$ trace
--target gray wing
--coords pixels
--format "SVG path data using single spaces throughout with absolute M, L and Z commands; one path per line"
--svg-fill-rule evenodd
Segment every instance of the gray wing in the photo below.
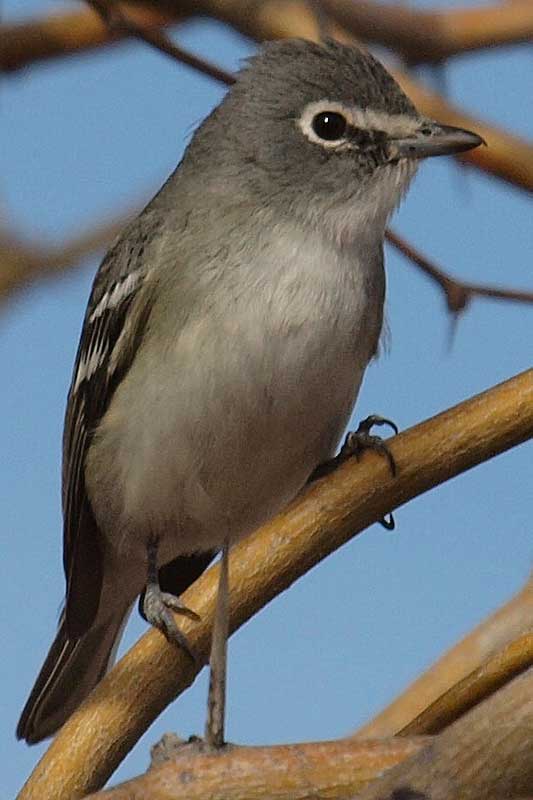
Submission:
M 86 632 L 95 618 L 100 597 L 103 573 L 101 537 L 86 492 L 84 470 L 86 453 L 97 425 L 108 407 L 113 393 L 127 371 L 140 344 L 148 317 L 149 271 L 144 255 L 145 249 L 154 232 L 140 216 L 124 233 L 107 254 L 96 275 L 84 321 L 67 403 L 63 441 L 62 497 L 63 503 L 64 535 L 63 560 L 67 583 L 66 602 L 66 621 L 69 638 L 78 638 Z

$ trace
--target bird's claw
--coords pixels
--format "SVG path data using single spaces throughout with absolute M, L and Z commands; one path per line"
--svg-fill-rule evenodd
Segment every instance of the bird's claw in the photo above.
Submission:
M 140 605 L 141 614 L 147 622 L 161 631 L 169 641 L 173 643 L 186 652 L 194 662 L 198 661 L 186 637 L 178 627 L 173 616 L 172 611 L 194 620 L 200 620 L 198 614 L 185 606 L 175 595 L 162 591 L 157 583 L 148 583 Z
M 393 456 L 389 448 L 380 436 L 374 435 L 370 432 L 373 426 L 388 425 L 398 435 L 398 429 L 394 422 L 378 415 L 371 415 L 361 421 L 356 431 L 348 433 L 339 454 L 339 461 L 343 461 L 350 457 L 354 456 L 358 459 L 363 451 L 368 449 L 376 451 L 382 455 L 387 459 L 392 476 L 396 476 L 397 470 L 396 464 Z
M 343 461 L 352 456 L 359 458 L 362 452 L 366 449 L 374 450 L 387 459 L 391 474 L 394 478 L 398 472 L 395 460 L 388 446 L 380 436 L 371 434 L 372 427 L 376 425 L 380 426 L 387 425 L 398 435 L 398 428 L 394 422 L 378 415 L 371 415 L 361 421 L 356 431 L 348 433 L 339 454 L 339 461 Z M 395 521 L 393 515 L 390 513 L 378 521 L 386 530 L 391 531 L 395 529 Z

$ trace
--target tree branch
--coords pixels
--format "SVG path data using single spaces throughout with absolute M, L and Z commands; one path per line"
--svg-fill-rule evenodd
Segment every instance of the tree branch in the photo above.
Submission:
M 529 795 L 533 784 L 533 704 L 531 700 L 533 693 L 533 668 L 530 668 L 448 727 L 420 752 L 374 781 L 358 796 L 358 800 L 381 800 L 400 796 L 400 791 L 410 790 L 421 793 L 423 797 L 445 800 L 498 800 Z
M 393 71 L 394 76 L 407 94 L 421 112 L 444 123 L 473 130 L 485 140 L 488 146 L 479 148 L 456 156 L 457 159 L 467 165 L 475 166 L 479 169 L 528 191 L 533 192 L 533 144 L 509 133 L 502 129 L 484 122 L 451 105 L 438 95 L 429 91 L 416 82 L 405 72 Z
M 109 244 L 124 228 L 133 215 L 133 212 L 119 217 L 110 223 L 99 225 L 73 238 L 58 246 L 48 247 L 28 243 L 13 235 L 6 232 L 0 233 L 0 304 L 10 297 L 13 292 L 25 288 L 30 282 L 40 279 L 55 276 L 64 272 L 77 264 L 85 257 Z
M 533 370 L 529 370 L 389 440 L 390 448 L 398 467 L 398 477 L 392 477 L 384 460 L 375 453 L 366 453 L 360 463 L 350 460 L 326 478 L 311 485 L 284 512 L 234 548 L 230 560 L 230 612 L 232 632 L 326 556 L 388 512 L 454 476 L 533 436 Z M 146 634 L 103 680 L 59 732 L 19 795 L 19 800 L 71 800 L 101 787 L 149 725 L 171 701 L 193 682 L 198 669 L 185 654 L 171 645 L 154 629 Z M 180 624 L 201 664 L 207 661 L 218 579 L 218 565 L 213 566 L 184 594 L 182 602 L 199 613 L 201 619 L 198 623 L 180 619 Z
M 403 736 L 411 736 L 419 734 L 437 734 L 478 704 L 492 695 L 503 686 L 509 683 L 513 678 L 533 666 L 533 634 L 528 632 L 509 644 L 500 651 L 492 655 L 479 667 L 451 688 L 423 711 L 411 722 L 404 726 L 399 733 Z
M 533 35 L 533 10 L 530 0 L 516 0 L 512 3 L 497 3 L 477 8 L 456 8 L 439 11 L 426 11 L 390 4 L 345 0 L 318 0 L 329 15 L 358 38 L 387 47 L 403 56 L 413 64 L 422 61 L 437 62 L 454 55 L 469 51 L 528 41 Z M 96 15 L 87 11 L 51 15 L 41 20 L 0 27 L 1 52 L 0 57 L 0 69 L 7 72 L 23 68 L 38 61 L 70 55 L 113 43 L 127 35 L 127 30 L 111 31 L 102 24 Z M 123 3 L 123 7 L 135 8 L 136 21 L 146 28 L 178 22 L 182 17 L 175 4 L 167 3 L 164 10 L 154 3 L 151 7 L 146 1 L 133 4 Z M 279 1 L 266 0 L 267 13 L 279 14 Z M 305 7 L 302 1 L 293 12 L 289 9 L 283 13 L 297 15 Z M 243 4 L 242 14 L 249 12 Z
M 452 313 L 457 314 L 465 309 L 475 296 L 533 304 L 533 292 L 523 291 L 466 282 L 453 278 L 394 231 L 387 229 L 385 236 L 386 240 L 407 258 L 411 262 L 440 286 L 444 293 L 448 309 Z
M 522 592 L 487 620 L 453 651 L 456 655 L 454 664 L 464 671 L 469 654 L 464 646 L 468 643 L 477 663 L 484 650 L 493 649 L 486 661 L 472 673 L 455 684 L 399 732 L 402 738 L 356 739 L 270 747 L 228 747 L 223 754 L 223 769 L 220 769 L 220 755 L 211 753 L 198 743 L 186 743 L 173 734 L 167 734 L 152 749 L 152 762 L 150 772 L 93 797 L 117 800 L 133 800 L 140 797 L 150 800 L 192 800 L 216 796 L 231 800 L 249 797 L 282 800 L 321 798 L 325 800 L 342 800 L 361 790 L 367 784 L 434 741 L 430 737 L 412 736 L 413 731 L 437 734 L 533 664 L 533 636 L 529 630 L 499 650 L 498 641 L 530 627 L 533 586 L 529 580 Z M 397 748 L 400 741 L 407 742 L 406 750 Z M 350 741 L 358 744 L 357 748 L 350 747 Z M 434 675 L 434 667 L 426 675 Z
M 417 752 L 428 742 L 428 738 L 420 737 L 415 739 L 399 738 L 370 742 L 357 742 L 346 740 L 265 747 L 226 747 L 222 754 L 199 751 L 197 743 L 176 745 L 162 764 L 152 767 L 146 774 L 97 795 L 91 795 L 92 800 L 133 800 L 138 797 L 153 800 L 204 800 L 215 797 L 227 800 L 295 800 L 344 800 L 359 791 L 371 780 Z
M 459 727 L 458 738 L 442 747 L 442 739 L 415 737 L 421 733 L 439 734 L 457 720 L 504 687 L 509 691 L 514 678 L 533 665 L 533 634 L 529 631 L 493 655 L 478 669 L 454 686 L 400 732 L 402 738 L 408 735 L 411 752 L 399 753 L 394 747 L 397 738 L 366 741 L 353 739 L 361 744 L 360 751 L 350 751 L 345 741 L 264 748 L 230 748 L 224 755 L 224 768 L 220 770 L 220 756 L 198 752 L 198 745 L 180 745 L 170 749 L 165 741 L 161 745 L 168 760 L 164 768 L 159 768 L 101 795 L 114 800 L 133 800 L 138 797 L 154 800 L 177 800 L 181 798 L 207 798 L 222 793 L 227 800 L 237 800 L 251 796 L 289 800 L 295 797 L 344 798 L 351 796 L 394 766 L 410 758 L 415 762 L 422 748 L 429 758 L 436 749 L 440 750 L 439 759 L 434 765 L 435 782 L 430 783 L 431 797 L 439 796 L 443 788 L 443 773 L 450 772 L 444 779 L 444 791 L 448 780 L 461 781 L 470 787 L 472 763 L 464 764 L 458 769 L 450 757 L 449 749 L 451 744 L 457 749 L 464 748 L 465 731 Z M 485 752 L 473 751 L 474 771 L 482 773 L 482 777 L 476 776 L 479 789 L 491 786 L 493 791 L 507 798 L 500 783 L 509 781 L 508 775 L 502 778 L 500 763 L 487 760 Z M 533 748 L 529 731 L 520 735 L 520 720 L 511 717 L 506 720 L 506 737 L 510 735 Z M 402 777 L 393 787 L 398 790 L 403 786 L 404 774 L 401 769 Z M 485 715 L 492 713 L 485 702 L 481 713 Z M 418 790 L 421 786 L 416 782 L 408 784 Z M 507 746 L 507 758 L 514 752 Z M 463 797 L 463 793 L 452 796 Z
M 456 55 L 477 50 L 530 41 L 533 36 L 533 4 L 528 0 L 518 0 L 512 4 L 495 3 L 472 8 L 454 8 L 432 11 L 411 8 L 405 5 L 376 2 L 369 0 L 319 0 L 322 6 L 335 22 L 359 39 L 387 47 L 399 54 L 410 64 L 429 63 L 438 63 Z
M 404 73 L 396 73 L 396 77 L 423 113 L 448 123 L 476 130 L 489 144 L 489 148 L 478 148 L 458 156 L 462 161 L 527 190 L 533 191 L 533 146 L 501 129 L 481 122 L 452 107 L 441 98 L 422 88 Z M 306 2 L 287 3 L 282 0 L 265 0 L 260 3 L 235 0 L 167 0 L 158 4 L 160 15 L 168 14 L 168 20 L 203 14 L 215 17 L 257 40 L 294 36 L 312 39 L 319 38 L 318 26 L 312 10 Z M 16 69 L 24 63 L 24 53 L 35 58 L 52 57 L 55 47 L 58 52 L 68 51 L 69 45 L 78 51 L 84 47 L 93 47 L 103 43 L 105 37 L 100 20 L 90 22 L 87 32 L 75 33 L 76 26 L 83 28 L 85 16 L 67 19 L 48 18 L 40 22 L 0 28 L 2 47 L 0 66 L 4 69 Z M 148 10 L 146 3 L 129 3 L 128 18 L 145 30 L 154 25 L 157 17 L 156 12 Z M 118 32 L 108 32 L 107 41 L 117 41 Z M 350 39 L 344 35 L 339 31 L 339 38 Z
M 231 73 L 208 61 L 195 55 L 171 41 L 164 31 L 160 28 L 148 27 L 124 14 L 119 3 L 112 0 L 86 0 L 95 9 L 108 26 L 111 31 L 119 35 L 135 37 L 175 60 L 192 68 L 226 85 L 230 85 L 235 82 L 235 77 Z
M 482 669 L 452 689 L 438 702 L 429 708 L 411 725 L 410 729 L 434 729 L 434 734 L 443 730 L 488 696 L 493 698 L 476 709 L 475 722 L 484 735 L 481 745 L 466 723 L 454 725 L 453 736 L 441 735 L 433 739 L 407 738 L 412 752 L 400 753 L 394 748 L 395 738 L 360 742 L 361 750 L 351 752 L 346 741 L 262 748 L 230 748 L 222 754 L 224 767 L 220 769 L 220 755 L 198 753 L 198 745 L 185 745 L 170 751 L 166 765 L 95 797 L 125 800 L 141 797 L 151 800 L 170 800 L 202 798 L 222 795 L 228 800 L 251 797 L 284 800 L 295 798 L 346 798 L 371 783 L 366 797 L 378 798 L 391 797 L 408 787 L 414 791 L 429 792 L 428 797 L 451 798 L 464 797 L 507 798 L 524 790 L 533 774 L 530 764 L 533 747 L 524 714 L 516 718 L 515 707 L 531 706 L 527 689 L 533 686 L 532 670 L 525 673 L 526 685 L 517 685 L 513 677 L 531 666 L 533 654 L 533 635 L 528 633 L 489 659 Z M 500 690 L 513 705 L 510 709 L 493 692 Z M 485 734 L 497 720 L 500 728 L 492 735 Z M 496 759 L 487 756 L 487 746 L 496 751 Z M 379 776 L 406 761 L 384 779 Z M 518 764 L 513 761 L 515 747 L 519 747 Z M 428 762 L 432 779 L 427 778 L 424 766 Z M 513 760 L 510 775 L 507 762 Z M 464 756 L 457 761 L 455 753 Z
M 113 45 L 124 39 L 128 34 L 124 31 L 111 30 L 95 11 L 85 10 L 51 14 L 42 18 L 13 24 L 0 25 L 0 71 L 6 73 L 13 72 L 43 61 L 85 53 L 101 47 Z M 181 21 L 185 15 L 176 11 L 172 13 L 158 9 L 157 4 L 128 6 L 131 15 L 140 26 L 147 30 L 157 29 L 161 26 Z
M 363 739 L 378 737 L 389 737 L 405 729 L 429 707 L 435 703 L 455 686 L 463 682 L 472 673 L 479 669 L 495 653 L 506 648 L 510 643 L 531 631 L 533 615 L 533 580 L 530 578 L 522 589 L 513 598 L 480 624 L 416 680 L 397 698 L 372 720 L 364 725 L 354 735 Z

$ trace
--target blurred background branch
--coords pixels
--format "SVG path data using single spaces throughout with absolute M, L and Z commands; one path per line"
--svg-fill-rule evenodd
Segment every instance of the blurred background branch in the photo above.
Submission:
M 533 9 L 529 0 L 516 0 L 512 3 L 493 3 L 477 8 L 455 8 L 438 11 L 429 11 L 365 0 L 355 3 L 350 0 L 319 0 L 324 12 L 358 39 L 387 47 L 412 64 L 440 62 L 461 53 L 530 41 L 533 36 Z M 112 43 L 132 33 L 125 30 L 109 30 L 89 10 L 50 15 L 44 19 L 0 27 L 2 49 L 0 55 L 0 65 L 3 71 L 14 71 L 40 60 L 67 56 Z M 278 0 L 267 0 L 254 9 L 251 3 L 230 4 L 200 2 L 150 3 L 123 3 L 139 25 L 150 28 L 173 24 L 197 13 L 218 14 L 231 24 L 237 25 L 235 14 L 260 20 L 272 15 L 272 25 L 265 24 L 270 32 L 275 28 L 279 37 L 297 25 L 301 26 L 302 35 L 316 33 L 310 5 L 304 2 L 283 3 Z M 255 25 L 251 22 L 248 34 L 252 34 Z M 247 25 L 245 18 L 239 24 Z
M 170 18 L 164 3 L 155 3 L 152 7 L 144 4 L 120 4 L 120 8 L 126 8 L 133 25 L 107 26 L 92 12 L 88 11 L 4 27 L 0 29 L 1 52 L 0 65 L 4 71 L 15 70 L 35 60 L 73 53 L 115 42 L 125 36 L 131 36 L 135 29 L 142 29 L 153 39 L 155 29 Z M 460 159 L 529 191 L 533 190 L 533 146 L 515 136 L 453 108 L 447 101 L 422 88 L 409 76 L 397 73 L 396 77 L 423 113 L 448 123 L 474 129 L 486 140 L 489 146 L 463 154 Z M 317 38 L 319 32 L 312 9 L 307 3 L 287 3 L 280 0 L 268 0 L 262 3 L 245 3 L 241 0 L 202 0 L 196 3 L 181 1 L 172 5 L 171 21 L 198 14 L 207 14 L 233 26 L 244 34 L 258 40 L 290 36 Z M 503 18 L 519 16 L 522 21 L 522 40 L 531 37 L 531 3 L 527 1 L 503 6 Z M 353 11 L 360 5 L 344 2 L 330 3 L 337 16 L 350 17 L 364 11 Z M 379 4 L 368 3 L 360 7 L 375 15 L 381 13 Z M 397 32 L 395 51 L 402 56 L 404 37 Z M 100 11 L 114 8 L 116 4 L 100 0 L 98 7 Z M 494 8 L 481 10 L 481 16 L 495 17 Z M 405 10 L 398 6 L 395 11 L 401 18 Z M 427 12 L 405 12 L 420 15 L 425 21 Z M 392 48 L 392 33 L 385 42 Z M 464 15 L 477 17 L 470 8 Z M 447 18 L 457 12 L 440 12 Z M 388 8 L 382 19 L 388 20 Z M 345 35 L 339 38 L 350 38 L 347 29 Z M 412 27 L 412 37 L 417 29 Z
M 192 13 L 185 2 L 186 9 L 169 15 L 164 3 L 142 4 L 124 4 L 110 0 L 89 0 L 100 21 L 90 11 L 51 17 L 42 21 L 4 27 L 0 34 L 3 44 L 0 62 L 5 71 L 16 70 L 31 59 L 47 58 L 115 42 L 124 37 L 136 37 L 174 59 L 226 85 L 235 81 L 232 74 L 177 45 L 165 33 L 162 26 Z M 508 36 L 507 40 L 522 41 L 533 35 L 533 5 L 522 0 L 502 8 L 501 4 L 478 9 L 425 12 L 365 1 L 355 4 L 349 0 L 320 0 L 318 5 L 322 13 L 363 39 L 386 45 L 405 55 L 406 41 L 410 42 L 410 62 L 422 43 L 434 53 L 433 61 L 445 56 L 435 56 L 436 41 L 443 47 L 451 47 L 447 37 L 458 36 L 458 31 L 474 28 L 480 36 L 477 47 L 496 43 Z M 453 109 L 444 99 L 423 89 L 405 73 L 395 76 L 422 111 L 447 123 L 475 130 L 487 140 L 489 147 L 468 152 L 458 158 L 523 188 L 533 190 L 533 146 L 507 133 Z M 50 251 L 26 245 L 7 235 L 0 242 L 0 298 L 37 277 L 63 271 L 89 252 L 105 245 L 120 229 L 118 223 L 82 235 L 80 239 Z M 417 267 L 439 284 L 445 294 L 448 310 L 454 313 L 464 310 L 473 296 L 533 303 L 533 292 L 464 282 L 452 278 L 402 237 L 389 230 L 388 241 Z M 309 35 L 309 21 L 315 22 L 312 5 L 268 2 L 251 10 L 235 0 L 223 4 L 204 0 L 201 10 L 236 24 L 235 13 L 243 30 L 256 37 L 273 34 L 272 22 L 262 29 L 265 6 L 281 15 L 285 25 L 283 35 Z M 488 33 L 499 25 L 500 37 Z M 486 34 L 485 45 L 481 44 L 483 30 Z
M 6 230 L 0 232 L 0 304 L 8 300 L 14 291 L 26 288 L 35 281 L 58 276 L 78 265 L 84 259 L 95 252 L 108 246 L 112 241 L 124 228 L 135 212 L 133 210 L 106 224 L 97 225 L 57 246 L 44 246 L 39 243 L 31 243 Z
M 358 38 L 370 43 L 384 46 L 403 58 L 408 64 L 438 63 L 463 53 L 530 41 L 533 36 L 533 6 L 529 0 L 517 0 L 513 4 L 490 3 L 474 8 L 452 8 L 436 11 L 417 9 L 401 4 L 374 2 L 367 0 L 320 0 L 322 6 L 335 22 Z
M 81 54 L 98 48 L 115 44 L 129 35 L 125 31 L 111 30 L 95 11 L 90 9 L 79 10 L 50 14 L 40 18 L 13 24 L 0 25 L 0 70 L 5 73 L 11 73 L 48 60 Z M 138 23 L 149 30 L 180 21 L 189 15 L 172 14 L 159 10 L 155 4 L 135 7 L 129 11 Z

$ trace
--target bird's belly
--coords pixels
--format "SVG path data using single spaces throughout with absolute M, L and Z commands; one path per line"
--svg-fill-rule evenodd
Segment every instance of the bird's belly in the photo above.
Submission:
M 361 263 L 352 251 L 334 255 L 318 241 L 303 239 L 297 245 L 291 240 L 295 257 L 285 264 L 276 251 L 254 265 L 253 274 L 239 273 L 239 292 L 223 283 L 208 294 L 209 304 L 160 340 L 148 336 L 123 382 L 119 385 L 95 435 L 86 464 L 87 489 L 99 526 L 115 551 L 130 548 L 143 553 L 149 536 L 159 537 L 162 562 L 186 553 L 220 547 L 225 537 L 235 540 L 249 533 L 281 509 L 300 490 L 315 467 L 332 455 L 347 423 L 366 367 L 376 348 L 382 321 L 383 285 L 380 250 L 375 264 L 369 256 Z M 285 249 L 273 238 L 271 246 Z
M 153 376 L 139 404 L 139 393 L 130 393 L 126 380 L 117 390 L 111 410 L 104 418 L 89 454 L 86 471 L 89 494 L 99 525 L 114 550 L 143 552 L 147 538 L 154 535 L 160 539 L 160 560 L 162 564 L 179 554 L 219 548 L 225 536 L 234 541 L 249 533 L 284 507 L 300 490 L 315 467 L 332 455 L 349 418 L 366 364 L 358 363 L 352 351 L 342 346 L 308 346 L 304 350 L 295 342 L 294 349 L 302 357 L 292 357 L 285 347 L 273 356 L 253 358 L 253 349 L 235 347 L 230 356 L 226 352 L 223 371 L 220 367 L 220 354 L 204 353 L 197 370 L 190 366 L 187 373 L 166 365 L 164 382 Z M 91 477 L 103 471 L 90 468 L 98 462 L 107 464 L 106 479 L 100 486 Z

